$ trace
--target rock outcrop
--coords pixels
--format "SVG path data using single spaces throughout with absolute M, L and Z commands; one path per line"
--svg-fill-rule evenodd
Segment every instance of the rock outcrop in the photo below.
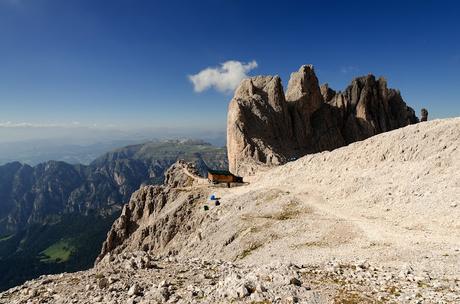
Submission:
M 118 253 L 126 249 L 159 250 L 168 249 L 173 252 L 173 245 L 166 248 L 169 243 L 179 232 L 182 237 L 186 237 L 189 231 L 198 224 L 190 219 L 190 215 L 196 206 L 196 202 L 204 196 L 197 190 L 182 191 L 186 187 L 192 186 L 197 182 L 192 176 L 198 172 L 194 165 L 183 161 L 178 161 L 165 172 L 165 181 L 163 185 L 151 185 L 141 187 L 138 191 L 134 192 L 128 204 L 124 205 L 121 215 L 114 223 L 108 234 L 96 263 L 102 259 L 108 253 Z
M 262 166 L 278 165 L 311 153 L 334 149 L 359 140 L 418 122 L 414 110 L 406 105 L 398 90 L 388 89 L 386 80 L 382 78 L 377 79 L 372 75 L 356 78 L 344 92 L 335 92 L 327 84 L 320 87 L 312 65 L 305 65 L 291 75 L 285 95 L 279 76 L 259 76 L 244 80 L 236 91 L 235 95 L 229 105 L 227 127 L 227 144 L 230 172 L 239 175 L 249 175 Z
M 229 161 L 234 167 L 230 167 L 233 172 L 238 172 L 236 168 L 243 165 L 246 158 L 254 160 L 261 163 L 280 164 L 285 163 L 285 150 L 291 146 L 286 143 L 286 139 L 292 139 L 291 120 L 288 109 L 288 105 L 285 100 L 280 77 L 276 76 L 261 76 L 244 80 L 237 90 L 228 110 L 227 145 Z
M 345 91 L 337 94 L 330 100 L 325 100 L 328 104 L 339 110 L 339 116 L 341 123 L 342 134 L 347 144 L 355 141 L 362 140 L 374 135 L 392 130 L 419 122 L 413 109 L 407 106 L 401 96 L 399 91 L 387 88 L 387 82 L 383 77 L 376 80 L 373 75 L 355 78 Z
M 428 110 L 424 108 L 422 108 L 421 111 L 421 117 L 420 121 L 423 122 L 428 121 Z

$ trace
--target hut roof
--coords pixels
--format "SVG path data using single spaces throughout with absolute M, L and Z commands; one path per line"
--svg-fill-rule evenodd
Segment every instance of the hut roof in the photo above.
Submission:
M 225 175 L 232 176 L 234 175 L 230 172 L 226 170 L 216 170 L 208 169 L 208 171 L 210 174 L 219 175 Z

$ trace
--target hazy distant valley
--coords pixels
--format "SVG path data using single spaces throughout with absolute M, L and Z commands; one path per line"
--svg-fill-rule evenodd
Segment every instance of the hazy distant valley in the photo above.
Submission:
M 0 127 L 0 165 L 16 161 L 33 166 L 50 160 L 61 161 L 71 164 L 80 164 L 87 165 L 103 154 L 121 147 L 149 142 L 161 143 L 170 139 L 185 140 L 191 138 L 199 138 L 216 146 L 225 146 L 225 133 L 220 129 L 213 132 L 202 132 L 198 130 L 170 130 L 154 129 L 125 131 L 83 128 L 35 127 Z
M 0 165 L 16 161 L 33 166 L 50 160 L 61 161 L 71 164 L 79 164 L 88 165 L 98 157 L 108 151 L 124 146 L 134 144 L 138 144 L 142 142 L 138 140 L 122 140 L 106 141 L 95 143 L 79 144 L 63 143 L 63 140 L 30 140 L 26 141 L 0 143 Z

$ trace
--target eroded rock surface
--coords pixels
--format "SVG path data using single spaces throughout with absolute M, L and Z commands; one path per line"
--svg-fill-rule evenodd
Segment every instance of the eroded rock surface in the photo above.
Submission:
M 384 78 L 377 79 L 372 75 L 356 78 L 345 91 L 337 93 L 326 85 L 320 87 L 312 65 L 305 65 L 291 75 L 285 95 L 279 76 L 259 76 L 244 80 L 236 91 L 235 95 L 229 105 L 227 127 L 227 144 L 230 172 L 239 175 L 252 174 L 261 167 L 279 165 L 308 154 L 334 149 L 359 140 L 418 122 L 413 109 L 407 106 L 398 90 L 389 89 Z
M 260 76 L 244 80 L 236 92 L 235 96 L 231 102 L 228 111 L 228 124 L 227 129 L 228 155 L 230 163 L 232 164 L 231 171 L 235 173 L 240 173 L 239 168 L 244 166 L 247 170 L 251 169 L 249 164 L 245 165 L 246 158 L 260 163 L 281 164 L 286 161 L 286 150 L 292 148 L 293 134 L 291 128 L 291 120 L 288 109 L 288 105 L 285 100 L 280 77 L 276 76 Z
M 128 204 L 125 205 L 120 216 L 114 223 L 108 234 L 96 263 L 102 259 L 109 252 L 117 253 L 130 248 L 147 250 L 164 249 L 169 245 L 169 250 L 174 251 L 174 246 L 169 243 L 180 232 L 180 239 L 186 238 L 192 228 L 199 224 L 195 221 L 192 221 L 189 215 L 195 208 L 203 194 L 198 188 L 194 190 L 190 188 L 196 181 L 192 176 L 198 173 L 197 169 L 191 164 L 183 161 L 178 161 L 165 172 L 165 184 L 158 186 L 143 186 L 133 194 Z

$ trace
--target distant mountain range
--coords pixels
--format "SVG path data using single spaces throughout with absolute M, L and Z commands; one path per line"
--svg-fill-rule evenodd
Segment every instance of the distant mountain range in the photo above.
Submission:
M 163 182 L 165 170 L 180 158 L 195 163 L 200 173 L 205 174 L 208 168 L 224 169 L 228 167 L 226 149 L 216 147 L 202 141 L 180 140 L 161 141 L 129 146 L 109 152 L 98 158 L 88 165 L 73 164 L 57 161 L 50 161 L 33 166 L 16 162 L 0 166 L 0 274 L 0 289 L 4 289 L 43 273 L 78 270 L 91 266 L 113 221 L 118 215 L 122 205 L 128 201 L 132 193 L 143 184 L 158 184 Z M 17 267 L 13 272 L 10 267 Z M 22 266 L 17 268 L 18 263 Z
M 81 164 L 88 165 L 98 157 L 104 153 L 120 147 L 146 142 L 149 140 L 113 140 L 101 141 L 90 143 L 70 143 L 64 140 L 59 140 L 30 140 L 15 142 L 0 143 L 0 165 L 16 161 L 33 166 L 50 160 L 63 161 L 72 164 Z
M 0 165 L 16 161 L 33 166 L 52 160 L 66 162 L 70 164 L 81 164 L 88 165 L 104 153 L 124 146 L 141 144 L 147 142 L 152 142 L 160 143 L 165 142 L 166 139 L 156 134 L 149 136 L 149 134 L 113 135 L 113 138 L 102 137 L 90 138 L 74 138 L 70 134 L 66 137 L 50 138 L 46 139 L 27 139 L 19 141 L 8 141 L 8 138 L 0 126 Z M 216 146 L 225 146 L 225 134 L 218 133 L 213 136 L 206 136 L 205 141 Z M 169 137 L 169 139 L 174 138 L 179 141 L 184 138 L 178 135 Z M 54 130 L 42 130 L 45 134 Z M 198 137 L 189 137 L 193 139 Z

